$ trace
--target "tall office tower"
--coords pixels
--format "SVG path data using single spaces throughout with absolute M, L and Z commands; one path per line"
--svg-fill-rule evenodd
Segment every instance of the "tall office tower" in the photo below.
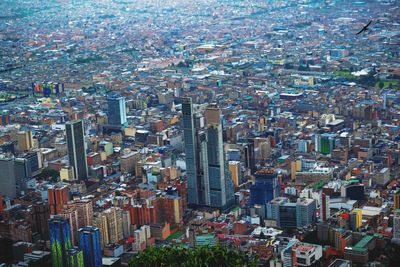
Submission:
M 100 239 L 100 233 L 99 229 L 91 226 L 88 226 L 83 228 L 79 229 L 79 247 L 83 252 L 84 262 L 84 266 L 98 267 L 102 267 L 102 257 Z
M 84 137 L 84 128 L 83 121 L 79 120 L 77 121 L 73 121 L 66 123 L 66 128 L 67 144 L 69 161 L 70 165 L 74 167 L 75 178 L 80 179 L 87 179 L 88 175 L 86 156 L 85 142 Z
M 32 133 L 31 131 L 21 131 L 16 134 L 17 143 L 17 150 L 21 152 L 26 151 L 28 151 L 33 148 L 34 144 Z
M 199 118 L 196 118 L 193 108 L 192 99 L 190 98 L 183 98 L 182 101 L 183 125 L 186 161 L 186 169 L 188 185 L 187 194 L 189 205 L 209 205 L 210 203 L 208 192 L 209 192 L 208 175 L 207 176 L 208 169 L 206 148 L 206 136 L 204 132 L 200 130 L 202 122 Z
M 400 189 L 397 189 L 395 193 L 394 194 L 394 208 L 395 210 L 400 209 Z
M 15 176 L 14 165 L 14 159 L 12 158 L 5 157 L 4 155 L 0 155 L 0 194 L 11 199 L 15 198 L 17 194 L 16 180 Z
M 117 243 L 123 239 L 123 233 L 122 214 L 122 210 L 118 208 L 113 207 L 99 213 L 94 213 L 93 226 L 99 228 L 101 235 L 100 234 L 101 246 L 102 248 L 106 245 L 110 243 Z
M 33 219 L 32 225 L 33 231 L 39 233 L 42 240 L 48 240 L 49 238 L 49 228 L 48 221 L 50 218 L 50 208 L 48 204 L 49 203 L 42 202 L 38 202 L 32 205 L 32 211 L 33 216 L 32 221 Z
M 400 242 L 400 211 L 398 208 L 396 211 L 395 209 L 393 220 L 393 239 L 395 239 L 397 244 L 399 244 Z
M 73 248 L 71 238 L 71 234 L 69 220 L 59 216 L 56 216 L 49 220 L 50 239 L 52 262 L 52 267 L 64 267 L 68 266 L 68 250 Z
M 316 222 L 316 201 L 312 199 L 304 198 L 300 198 L 297 200 L 296 207 L 296 222 L 297 228 L 307 227 L 308 226 Z
M 221 113 L 220 108 L 212 107 L 211 106 L 206 108 L 205 114 L 207 139 L 208 171 L 210 191 L 210 207 L 226 208 L 233 204 L 234 198 L 234 186 L 228 169 L 228 165 L 225 159 L 225 155 L 223 143 Z
M 69 187 L 66 185 L 61 184 L 57 184 L 50 188 L 48 188 L 48 202 L 50 207 L 50 211 L 52 215 L 60 214 L 62 211 L 65 205 L 68 203 L 69 199 Z
M 84 260 L 83 251 L 75 247 L 70 249 L 67 252 L 67 266 L 70 267 L 84 267 Z
M 255 184 L 250 187 L 250 206 L 259 205 L 264 205 L 273 199 L 280 196 L 280 185 L 275 170 L 271 169 L 261 169 L 255 173 Z
M 320 212 L 321 220 L 322 222 L 326 222 L 329 219 L 330 215 L 330 209 L 329 205 L 330 197 L 328 196 L 324 193 L 322 193 L 321 198 Z
M 243 143 L 242 141 L 242 144 L 244 148 L 244 155 L 245 167 L 250 170 L 250 173 L 253 174 L 256 168 L 255 169 L 254 146 L 254 139 L 248 139 Z
M 119 126 L 124 125 L 127 123 L 126 110 L 125 97 L 123 97 L 115 95 L 110 95 L 107 100 L 108 104 L 108 115 L 107 113 L 108 119 L 108 123 L 111 125 L 117 125 Z

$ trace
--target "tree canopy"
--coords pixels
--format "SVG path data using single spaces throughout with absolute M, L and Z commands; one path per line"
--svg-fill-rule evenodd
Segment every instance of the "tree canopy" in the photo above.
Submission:
M 146 249 L 130 260 L 129 267 L 151 267 L 156 266 L 175 267 L 201 267 L 205 266 L 212 267 L 240 267 L 245 266 L 249 267 L 258 266 L 258 260 L 252 256 L 248 256 L 245 252 L 238 249 L 237 248 L 233 249 L 220 246 L 211 247 L 209 246 L 201 246 L 194 248 L 187 248 L 175 246 L 166 246 L 162 247 L 151 247 Z

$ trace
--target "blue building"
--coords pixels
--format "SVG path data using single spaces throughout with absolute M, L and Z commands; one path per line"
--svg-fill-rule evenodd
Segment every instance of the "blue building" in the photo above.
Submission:
M 114 95 L 110 95 L 107 100 L 108 104 L 108 114 L 107 112 L 108 119 L 108 123 L 111 125 L 116 125 L 120 126 L 122 125 L 126 125 L 127 121 L 126 113 L 126 109 L 125 98 L 120 96 Z
M 54 216 L 49 222 L 50 241 L 52 261 L 52 267 L 64 267 L 68 266 L 68 251 L 73 248 L 71 237 L 71 229 L 70 225 L 69 220 L 60 216 Z
M 99 229 L 91 226 L 88 226 L 83 228 L 79 229 L 79 246 L 83 253 L 84 262 L 84 266 L 98 267 L 102 267 L 102 258 L 100 240 L 100 233 Z
M 314 199 L 300 198 L 297 200 L 296 207 L 296 222 L 297 228 L 307 227 L 308 226 L 317 222 L 316 214 L 316 202 Z
M 254 185 L 250 186 L 250 206 L 252 207 L 255 205 L 264 205 L 273 199 L 280 196 L 280 185 L 278 180 L 277 175 L 274 170 L 268 169 L 264 169 L 256 172 L 255 175 L 256 180 Z

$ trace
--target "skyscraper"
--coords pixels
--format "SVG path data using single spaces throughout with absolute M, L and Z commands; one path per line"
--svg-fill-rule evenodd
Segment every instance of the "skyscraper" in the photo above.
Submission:
M 255 172 L 255 180 L 256 178 L 255 184 L 250 187 L 250 205 L 253 206 L 257 204 L 260 205 L 265 205 L 274 198 L 279 197 L 280 193 L 280 187 L 275 170 L 271 169 L 263 169 Z
M 396 210 L 400 208 L 400 189 L 397 189 L 395 193 L 394 194 L 394 210 Z
M 207 139 L 207 155 L 210 192 L 210 206 L 221 208 L 225 208 L 233 204 L 234 198 L 234 187 L 225 157 L 223 142 L 221 112 L 219 108 L 210 106 L 206 108 L 205 114 Z
M 16 180 L 14 168 L 14 158 L 9 158 L 2 155 L 0 155 L 0 194 L 11 199 L 16 197 L 17 191 L 16 184 Z
M 329 205 L 330 197 L 328 196 L 324 193 L 322 193 L 321 198 L 320 213 L 321 221 L 325 223 L 330 216 L 330 209 Z
M 83 252 L 84 262 L 84 266 L 98 267 L 102 267 L 102 259 L 100 239 L 100 233 L 99 229 L 91 226 L 90 226 L 79 229 L 79 247 Z
M 108 115 L 107 113 L 108 119 L 108 123 L 112 125 L 117 125 L 119 126 L 127 124 L 126 111 L 125 97 L 123 97 L 115 95 L 110 95 L 107 100 L 108 104 Z
M 88 175 L 86 157 L 86 152 L 84 136 L 84 127 L 82 119 L 77 121 L 73 121 L 66 123 L 66 130 L 68 153 L 69 161 L 70 165 L 74 167 L 75 177 L 77 179 L 87 179 Z
M 52 260 L 52 267 L 64 267 L 68 266 L 68 250 L 73 248 L 71 238 L 71 234 L 69 220 L 58 216 L 56 216 L 51 219 L 49 223 L 50 237 L 51 252 Z
M 186 161 L 186 169 L 188 184 L 188 191 L 187 193 L 189 205 L 209 205 L 210 203 L 208 192 L 209 192 L 207 155 L 206 137 L 205 133 L 201 130 L 201 124 L 200 118 L 196 118 L 194 112 L 191 98 L 183 98 L 182 101 L 183 125 Z

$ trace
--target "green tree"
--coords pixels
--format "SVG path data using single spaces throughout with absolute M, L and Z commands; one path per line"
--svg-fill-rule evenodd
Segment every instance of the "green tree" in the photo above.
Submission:
M 253 267 L 258 266 L 258 259 L 252 256 L 248 256 L 245 252 L 238 249 L 229 249 L 225 247 L 219 246 L 212 247 L 208 246 L 202 246 L 194 248 L 195 249 L 173 246 L 166 246 L 162 247 L 152 247 L 148 248 L 130 260 L 129 267 L 151 267 L 155 266 L 176 267 L 201 267 L 205 266 L 214 267 L 243 267 L 241 266 Z
M 55 170 L 46 168 L 44 168 L 41 173 L 40 176 L 40 178 L 45 179 L 49 179 L 54 182 L 57 182 L 59 176 L 59 172 Z
M 381 90 L 384 86 L 384 82 L 380 81 L 379 83 L 379 87 Z

